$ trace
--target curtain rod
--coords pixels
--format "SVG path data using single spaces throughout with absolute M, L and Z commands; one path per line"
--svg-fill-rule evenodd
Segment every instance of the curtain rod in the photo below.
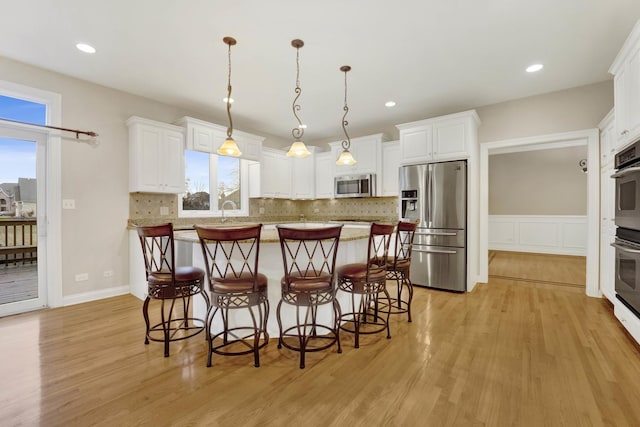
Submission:
M 21 124 L 51 129 L 58 130 L 66 132 L 75 133 L 76 135 L 76 139 L 79 139 L 80 134 L 89 136 L 93 138 L 97 138 L 98 134 L 92 131 L 81 131 L 81 130 L 65 128 L 53 126 L 37 124 L 4 118 L 0 118 L 0 120 Z

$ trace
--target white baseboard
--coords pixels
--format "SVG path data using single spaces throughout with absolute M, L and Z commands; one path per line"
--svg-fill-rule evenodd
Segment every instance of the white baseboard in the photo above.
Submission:
M 98 300 L 111 297 L 118 296 L 131 293 L 129 286 L 120 286 L 100 290 L 81 293 L 69 295 L 63 297 L 63 306 L 67 306 L 92 301 Z
M 587 216 L 516 215 L 489 215 L 488 250 L 497 250 L 566 255 L 586 256 L 587 248 Z

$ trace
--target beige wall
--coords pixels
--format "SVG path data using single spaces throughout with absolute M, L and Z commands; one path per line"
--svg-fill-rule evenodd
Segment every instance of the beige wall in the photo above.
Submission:
M 491 142 L 530 136 L 542 135 L 595 128 L 602 119 L 613 107 L 613 80 L 536 96 L 510 101 L 493 105 L 475 108 L 482 122 L 478 130 L 478 138 L 480 142 Z
M 584 146 L 494 155 L 489 156 L 489 215 L 587 215 L 587 174 L 583 173 L 577 162 L 587 157 L 587 148 Z M 597 166 L 592 174 L 599 172 Z

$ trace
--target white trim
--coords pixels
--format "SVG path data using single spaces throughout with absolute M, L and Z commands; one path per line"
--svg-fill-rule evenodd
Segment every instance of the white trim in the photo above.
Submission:
M 587 217 L 571 215 L 489 215 L 488 244 L 489 250 L 496 250 L 564 255 L 586 256 Z
M 496 151 L 502 149 L 544 144 L 550 147 L 555 143 L 561 146 L 569 141 L 581 140 L 587 147 L 587 159 L 589 165 L 599 165 L 599 129 L 589 129 L 578 131 L 490 142 L 480 144 L 480 233 L 479 274 L 478 281 L 486 283 L 488 279 L 488 190 L 489 183 L 488 172 L 488 157 Z M 600 297 L 599 282 L 599 229 L 600 217 L 599 206 L 600 202 L 599 171 L 597 167 L 591 167 L 587 178 L 587 212 L 586 295 L 596 297 Z
M 78 304 L 122 295 L 129 294 L 130 290 L 129 286 L 119 286 L 100 290 L 74 294 L 63 297 L 63 305 L 66 306 Z
M 47 256 L 46 266 L 47 302 L 50 307 L 57 307 L 62 305 L 62 262 L 61 201 L 61 137 L 47 129 L 15 124 L 15 129 L 28 129 L 33 132 L 38 132 L 48 135 L 46 151 L 46 219 L 47 235 L 46 250 Z M 0 80 L 0 93 L 4 95 L 47 105 L 47 111 L 46 124 L 61 127 L 61 95 L 56 93 L 26 86 L 11 82 Z

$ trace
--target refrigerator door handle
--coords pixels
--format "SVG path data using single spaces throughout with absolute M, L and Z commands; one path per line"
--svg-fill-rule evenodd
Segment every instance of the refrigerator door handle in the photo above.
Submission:
M 418 233 L 417 231 L 416 235 L 423 236 L 455 236 L 458 234 L 455 232 L 422 232 Z
M 429 253 L 448 254 L 457 254 L 457 251 L 445 250 L 440 250 L 434 249 L 426 250 L 416 249 L 414 246 L 413 250 L 414 252 L 423 253 Z

